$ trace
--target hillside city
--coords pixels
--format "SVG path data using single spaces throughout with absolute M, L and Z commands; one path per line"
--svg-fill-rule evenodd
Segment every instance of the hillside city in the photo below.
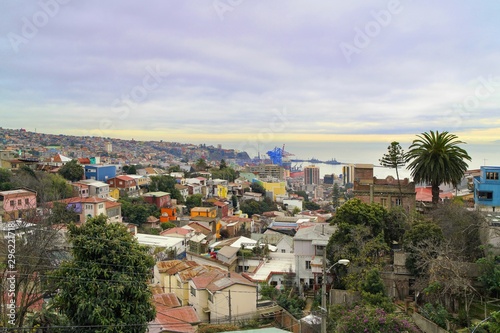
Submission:
M 485 166 L 472 170 L 467 168 L 468 152 L 454 145 L 445 156 L 427 155 L 422 147 L 403 153 L 398 142 L 391 142 L 387 151 L 380 151 L 380 165 L 394 169 L 394 174 L 378 180 L 372 164 L 342 164 L 342 173 L 320 176 L 320 164 L 294 169 L 283 146 L 256 158 L 242 151 L 212 145 L 49 134 L 0 127 L 0 222 L 4 236 L 1 255 L 3 280 L 2 329 L 29 328 L 34 332 L 70 332 L 71 325 L 84 332 L 83 317 L 93 318 L 88 330 L 105 317 L 111 332 L 216 332 L 266 328 L 271 332 L 353 332 L 356 325 L 369 332 L 500 332 L 500 166 Z M 431 145 L 458 139 L 449 132 L 428 132 L 418 137 Z M 417 170 L 414 179 L 399 179 L 398 168 Z

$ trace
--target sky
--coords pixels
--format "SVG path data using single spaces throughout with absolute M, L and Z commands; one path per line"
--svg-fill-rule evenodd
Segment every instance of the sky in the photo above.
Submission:
M 89 135 L 141 140 L 157 140 L 196 143 L 250 142 L 260 144 L 293 142 L 411 142 L 417 134 L 430 130 L 449 131 L 468 143 L 483 144 L 500 141 L 500 45 L 498 41 L 500 1 L 431 1 L 390 0 L 340 1 L 174 0 L 170 1 L 84 0 L 1 0 L 0 5 L 0 126 L 54 134 Z

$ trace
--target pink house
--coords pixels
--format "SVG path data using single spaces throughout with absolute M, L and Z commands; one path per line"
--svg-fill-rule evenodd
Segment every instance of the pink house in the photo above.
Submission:
M 18 190 L 0 191 L 0 221 L 9 221 L 17 219 L 25 216 L 27 212 L 34 211 L 37 207 L 36 196 L 37 196 L 36 192 L 24 189 L 16 189 Z

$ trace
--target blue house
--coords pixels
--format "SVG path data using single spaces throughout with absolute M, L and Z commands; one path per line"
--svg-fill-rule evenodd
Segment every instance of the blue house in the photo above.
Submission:
M 85 179 L 92 179 L 97 180 L 102 182 L 106 182 L 109 179 L 116 177 L 116 166 L 114 165 L 85 165 Z
M 482 210 L 495 211 L 495 208 L 500 208 L 500 167 L 496 166 L 481 166 L 480 172 L 479 176 L 474 177 L 474 197 L 476 206 Z

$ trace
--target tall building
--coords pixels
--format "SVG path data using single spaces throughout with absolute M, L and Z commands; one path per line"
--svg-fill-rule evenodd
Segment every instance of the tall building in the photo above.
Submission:
M 308 166 L 304 167 L 304 184 L 307 185 L 313 184 L 315 185 L 319 185 L 320 183 L 320 168 L 313 165 L 310 166 Z
M 112 151 L 112 144 L 111 142 L 107 142 L 106 145 L 106 152 L 111 153 Z

